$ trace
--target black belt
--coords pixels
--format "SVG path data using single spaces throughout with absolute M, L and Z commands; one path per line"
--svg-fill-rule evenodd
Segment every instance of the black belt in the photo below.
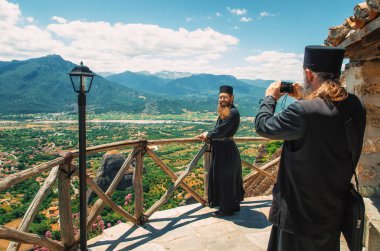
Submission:
M 233 137 L 220 137 L 218 138 L 213 138 L 210 140 L 215 141 L 233 141 L 234 140 Z

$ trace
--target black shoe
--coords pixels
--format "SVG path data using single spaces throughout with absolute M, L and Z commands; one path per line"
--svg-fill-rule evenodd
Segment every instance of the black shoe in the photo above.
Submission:
M 219 211 L 219 210 L 212 213 L 214 215 L 212 216 L 218 217 L 222 217 L 229 216 L 233 215 L 233 212 L 229 213 L 231 212 L 227 212 Z
M 240 210 L 240 205 L 238 205 L 238 206 L 234 208 L 234 212 L 239 212 Z

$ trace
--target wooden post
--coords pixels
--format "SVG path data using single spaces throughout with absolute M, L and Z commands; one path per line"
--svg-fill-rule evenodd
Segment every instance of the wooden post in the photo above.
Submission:
M 58 178 L 58 188 L 59 210 L 59 214 L 60 230 L 61 234 L 62 242 L 66 250 L 75 250 L 75 243 L 72 216 L 70 192 L 70 181 L 71 179 L 69 174 L 71 173 L 73 168 L 71 164 L 73 156 L 71 152 L 61 154 L 65 159 L 65 163 L 60 166 L 60 170 Z
M 145 152 L 146 147 L 147 145 L 147 141 L 145 140 L 140 140 L 139 143 L 139 151 L 137 155 L 136 153 L 136 166 L 133 175 L 134 194 L 135 198 L 135 211 L 134 215 L 137 220 L 137 224 L 142 224 L 143 222 L 143 187 L 142 183 L 143 163 L 143 159 Z
M 57 166 L 52 169 L 52 170 L 42 186 L 34 198 L 27 211 L 25 214 L 23 219 L 18 229 L 18 230 L 26 232 L 29 228 L 35 217 L 38 211 L 40 205 L 50 191 L 52 186 L 56 180 L 58 173 L 59 167 Z M 11 242 L 8 247 L 7 251 L 10 251 L 19 250 L 21 243 L 13 242 Z
M 209 176 L 209 172 L 211 167 L 211 152 L 212 150 L 210 142 L 207 142 L 206 145 L 206 149 L 204 153 L 204 160 L 203 164 L 204 170 L 204 197 L 208 205 L 208 190 L 209 184 L 208 180 Z
M 13 228 L 11 228 L 0 225 L 0 239 L 4 239 L 23 243 L 39 245 L 48 248 L 48 249 L 53 251 L 57 250 L 60 251 L 64 251 L 65 249 L 63 245 L 59 242 L 48 238 L 43 236 L 40 236 L 36 234 L 26 233 Z

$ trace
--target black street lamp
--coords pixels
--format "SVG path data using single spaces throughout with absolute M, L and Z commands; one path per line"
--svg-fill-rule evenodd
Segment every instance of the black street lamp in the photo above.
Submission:
M 86 95 L 90 90 L 95 74 L 87 67 L 81 62 L 80 66 L 75 66 L 69 74 L 74 91 L 78 93 L 78 101 L 79 123 L 79 173 L 80 207 L 80 248 L 82 251 L 87 250 L 87 214 L 86 191 L 86 116 Z

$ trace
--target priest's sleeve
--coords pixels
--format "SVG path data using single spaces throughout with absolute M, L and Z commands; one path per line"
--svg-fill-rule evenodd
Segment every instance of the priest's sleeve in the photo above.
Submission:
M 276 115 L 274 114 L 277 101 L 271 96 L 266 96 L 261 104 L 258 114 L 256 115 L 255 122 L 256 132 L 261 136 L 272 139 L 283 140 L 296 140 L 300 139 L 305 135 L 306 127 L 306 114 L 304 108 L 297 102 L 290 105 L 285 110 L 280 113 Z

